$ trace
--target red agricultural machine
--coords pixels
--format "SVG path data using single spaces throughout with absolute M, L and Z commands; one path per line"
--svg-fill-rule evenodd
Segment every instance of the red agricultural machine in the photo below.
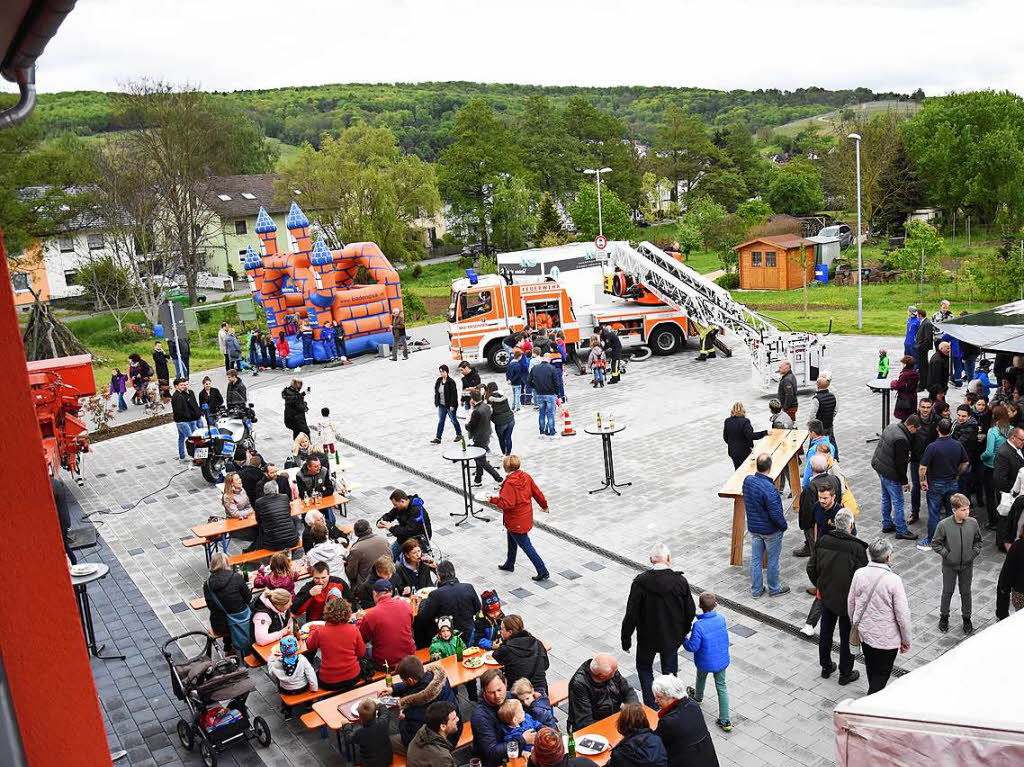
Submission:
M 80 486 L 84 483 L 81 471 L 81 454 L 89 451 L 88 428 L 80 416 L 80 398 L 96 395 L 96 387 L 90 354 L 27 362 L 29 382 L 36 409 L 45 454 L 52 476 L 57 477 L 63 467 Z

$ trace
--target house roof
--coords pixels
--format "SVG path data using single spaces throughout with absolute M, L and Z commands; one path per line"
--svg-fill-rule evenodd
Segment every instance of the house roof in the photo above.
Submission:
M 751 244 L 759 242 L 764 243 L 787 250 L 793 249 L 802 246 L 815 244 L 812 241 L 802 237 L 790 234 L 780 234 L 776 235 L 769 235 L 752 239 L 733 247 L 734 251 Z
M 290 202 L 275 203 L 274 194 L 274 183 L 280 177 L 276 174 L 257 174 L 251 175 L 218 176 L 208 179 L 208 191 L 206 195 L 206 202 L 215 213 L 222 217 L 241 217 L 256 216 L 261 206 L 271 213 L 284 213 L 289 210 Z

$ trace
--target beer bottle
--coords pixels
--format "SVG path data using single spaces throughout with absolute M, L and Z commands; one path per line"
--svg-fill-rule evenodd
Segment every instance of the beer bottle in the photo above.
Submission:
M 576 757 L 576 747 L 574 735 L 573 731 L 571 727 L 568 728 L 568 733 L 567 754 L 570 759 Z
M 385 660 L 385 670 L 386 674 L 385 679 L 385 685 L 388 689 L 393 687 L 393 681 L 388 662 Z
M 463 434 L 461 441 L 461 447 L 463 452 L 467 452 L 467 445 L 466 440 L 464 435 Z
M 249 578 L 249 573 L 248 569 L 247 564 L 242 564 L 242 574 L 244 579 L 248 584 Z
M 599 411 L 598 410 L 596 419 L 597 427 L 599 430 L 602 426 L 602 421 L 601 416 Z
M 456 646 L 456 659 L 459 664 L 463 661 L 464 648 L 464 644 L 459 633 L 457 632 L 454 634 Z

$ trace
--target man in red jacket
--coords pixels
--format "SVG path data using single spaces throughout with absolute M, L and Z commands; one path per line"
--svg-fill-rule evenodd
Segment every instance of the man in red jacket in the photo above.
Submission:
M 292 608 L 293 613 L 305 616 L 307 621 L 317 621 L 322 620 L 323 610 L 332 593 L 335 597 L 340 594 L 351 605 L 355 605 L 356 601 L 350 587 L 341 577 L 331 576 L 329 565 L 325 562 L 316 562 L 312 568 L 312 577 L 295 596 Z
M 405 601 L 392 598 L 393 583 L 382 578 L 376 581 L 373 588 L 374 607 L 367 611 L 359 625 L 360 632 L 364 640 L 372 645 L 372 659 L 378 668 L 385 669 L 385 662 L 389 668 L 394 668 L 404 657 L 414 654 L 416 650 L 412 632 L 413 613 L 410 607 Z
M 503 482 L 498 496 L 490 498 L 490 502 L 500 508 L 503 513 L 503 523 L 506 528 L 507 540 L 507 555 L 506 562 L 498 568 L 508 572 L 514 571 L 517 549 L 521 547 L 537 570 L 537 574 L 531 578 L 535 581 L 543 581 L 549 578 L 547 568 L 533 546 L 528 535 L 533 525 L 533 509 L 532 502 L 534 498 L 545 512 L 549 511 L 547 501 L 530 475 L 521 470 L 521 461 L 517 455 L 507 455 L 502 462 L 507 475 Z

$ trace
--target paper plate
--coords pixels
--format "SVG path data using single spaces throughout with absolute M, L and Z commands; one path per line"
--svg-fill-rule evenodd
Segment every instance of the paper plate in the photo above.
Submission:
M 416 592 L 416 596 L 421 599 L 425 599 L 431 593 L 436 590 L 436 587 L 425 587 L 420 589 Z
M 483 662 L 487 665 L 499 666 L 503 664 L 494 659 L 493 652 L 487 651 L 483 656 Z
M 73 576 L 80 577 L 89 575 L 95 573 L 99 568 L 97 564 L 89 563 L 84 563 L 70 566 L 70 574 Z
M 609 749 L 610 743 L 604 736 L 596 735 L 584 735 L 576 741 L 576 750 L 578 754 L 590 756 L 598 755 Z
M 299 628 L 299 637 L 302 642 L 306 641 L 309 637 L 313 629 L 323 626 L 327 622 L 320 620 L 322 621 L 309 621 Z
M 472 670 L 481 667 L 484 663 L 483 659 L 479 657 L 472 657 L 464 660 L 462 664 L 465 668 Z

